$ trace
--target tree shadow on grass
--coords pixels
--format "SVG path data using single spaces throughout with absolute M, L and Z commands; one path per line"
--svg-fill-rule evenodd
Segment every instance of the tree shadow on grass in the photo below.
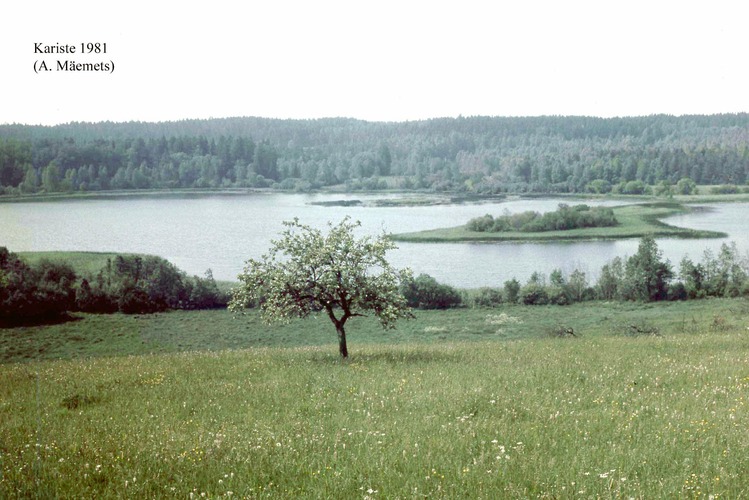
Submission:
M 352 365 L 389 363 L 390 364 L 414 364 L 438 362 L 459 362 L 464 358 L 459 353 L 434 349 L 414 350 L 402 350 L 398 349 L 388 350 L 379 350 L 376 352 L 368 352 L 366 349 L 358 352 L 356 351 L 351 352 L 348 358 L 342 358 L 338 353 L 331 351 L 330 353 L 318 352 L 314 353 L 310 358 L 311 361 L 328 364 Z
M 62 324 L 82 320 L 83 318 L 66 312 L 58 315 L 32 317 L 18 316 L 12 316 L 0 317 L 0 329 L 6 328 L 24 327 L 47 326 Z

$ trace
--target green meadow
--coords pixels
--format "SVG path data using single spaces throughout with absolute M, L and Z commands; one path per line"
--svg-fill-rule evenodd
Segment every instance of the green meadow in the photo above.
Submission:
M 239 319 L 224 311 L 173 312 L 138 316 L 81 315 L 73 322 L 0 330 L 0 498 L 191 498 L 508 498 L 651 498 L 674 497 L 739 498 L 749 496 L 749 303 L 743 298 L 650 304 L 588 302 L 566 307 L 553 306 L 417 311 L 416 319 L 400 323 L 395 331 L 383 332 L 372 318 L 354 318 L 349 328 L 351 358 L 341 362 L 332 325 L 323 317 L 268 328 L 253 311 Z M 557 334 L 572 329 L 576 336 Z
M 673 202 L 627 205 L 612 207 L 615 215 L 619 223 L 615 226 L 552 231 L 532 232 L 509 231 L 505 232 L 481 232 L 468 230 L 465 225 L 461 226 L 392 235 L 394 240 L 412 242 L 462 242 L 471 241 L 480 242 L 525 241 L 535 242 L 541 241 L 609 239 L 637 238 L 649 235 L 656 237 L 700 238 L 725 237 L 724 233 L 712 231 L 703 231 L 673 226 L 661 221 L 665 217 L 688 211 L 688 207 Z

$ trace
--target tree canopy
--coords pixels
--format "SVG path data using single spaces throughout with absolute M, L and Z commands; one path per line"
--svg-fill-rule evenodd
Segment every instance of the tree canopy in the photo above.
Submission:
M 425 189 L 482 194 L 513 192 L 569 193 L 576 192 L 642 194 L 663 181 L 685 195 L 694 191 L 692 184 L 676 185 L 685 178 L 699 185 L 724 185 L 743 191 L 749 178 L 749 113 L 702 116 L 655 116 L 616 118 L 574 117 L 463 117 L 387 123 L 338 118 L 311 120 L 283 120 L 251 117 L 154 123 L 74 123 L 56 126 L 0 125 L 0 194 L 90 191 L 117 189 L 222 188 L 264 188 L 307 190 L 342 184 L 349 190 L 390 188 Z
M 247 261 L 245 269 L 239 276 L 240 286 L 233 290 L 230 309 L 236 312 L 255 304 L 260 306 L 264 320 L 287 322 L 293 317 L 304 318 L 319 311 L 327 314 L 337 331 L 341 357 L 348 357 L 345 324 L 350 318 L 371 312 L 378 318 L 383 328 L 393 328 L 397 319 L 411 316 L 410 309 L 400 291 L 400 283 L 411 278 L 410 269 L 395 270 L 386 259 L 386 252 L 396 247 L 385 233 L 377 237 L 365 236 L 358 239 L 353 231 L 361 225 L 347 217 L 337 225 L 330 223 L 327 235 L 320 230 L 300 223 L 297 218 L 283 223 L 286 227 L 278 240 L 273 241 L 270 251 L 259 260 L 251 259 Z

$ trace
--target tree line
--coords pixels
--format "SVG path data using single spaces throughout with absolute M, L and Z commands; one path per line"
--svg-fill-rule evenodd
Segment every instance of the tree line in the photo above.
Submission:
M 460 117 L 396 123 L 369 122 L 349 119 L 291 120 L 240 118 L 153 123 L 74 123 L 56 126 L 0 125 L 0 192 L 7 194 L 96 191 L 120 189 L 267 187 L 303 191 L 341 184 L 348 189 L 423 189 L 484 194 L 508 192 L 574 193 L 578 192 L 640 194 L 653 190 L 689 193 L 696 184 L 726 185 L 728 189 L 745 190 L 749 174 L 749 113 L 702 116 L 659 116 L 620 118 L 566 117 Z
M 541 213 L 533 211 L 527 211 L 515 214 L 507 214 L 495 217 L 489 214 L 469 220 L 465 227 L 469 230 L 479 232 L 507 232 L 511 231 L 530 232 L 539 232 L 559 230 L 568 230 L 580 228 L 607 227 L 619 224 L 612 209 L 607 207 L 590 207 L 584 204 L 570 206 L 566 204 L 559 204 L 558 210 L 551 212 Z
M 0 247 L 0 325 L 53 320 L 75 311 L 98 313 L 122 312 L 127 314 L 148 313 L 173 309 L 205 309 L 226 307 L 228 295 L 219 289 L 209 269 L 203 278 L 196 276 L 190 277 L 162 258 L 154 256 L 120 255 L 108 260 L 105 266 L 96 273 L 78 274 L 68 263 L 44 259 L 32 265 L 4 247 Z
M 749 296 L 749 259 L 740 255 L 735 243 L 722 245 L 718 254 L 706 250 L 701 261 L 695 262 L 688 257 L 683 258 L 676 270 L 668 260 L 664 260 L 653 237 L 643 237 L 635 254 L 626 258 L 617 257 L 602 267 L 595 282 L 591 281 L 583 270 L 575 270 L 566 275 L 558 268 L 547 276 L 541 273 L 533 273 L 524 284 L 513 278 L 497 287 L 486 287 L 476 290 L 460 291 L 448 285 L 439 283 L 429 275 L 421 275 L 403 284 L 402 290 L 410 306 L 428 309 L 442 309 L 461 306 L 478 307 L 492 307 L 505 304 L 540 305 L 566 305 L 578 302 L 595 300 L 648 302 L 670 300 L 690 300 L 711 297 L 728 297 Z
M 707 250 L 698 263 L 686 256 L 680 263 L 677 271 L 668 260 L 664 260 L 655 240 L 649 236 L 641 239 L 637 252 L 626 258 L 617 257 L 602 267 L 595 282 L 591 281 L 585 272 L 577 269 L 566 275 L 558 268 L 547 276 L 536 271 L 524 284 L 513 278 L 496 287 L 486 287 L 475 290 L 459 290 L 424 274 L 403 279 L 399 291 L 408 307 L 424 309 L 445 309 L 455 307 L 493 307 L 505 304 L 538 305 L 564 305 L 591 300 L 647 302 L 669 300 L 689 300 L 717 297 L 749 296 L 749 260 L 741 256 L 735 244 L 723 244 L 717 254 Z M 4 247 L 0 247 L 0 326 L 54 319 L 72 312 L 110 313 L 119 312 L 128 314 L 157 312 L 172 309 L 198 309 L 225 308 L 230 300 L 229 293 L 219 288 L 209 270 L 204 277 L 188 276 L 166 260 L 153 256 L 121 255 L 109 260 L 98 272 L 78 274 L 66 263 L 43 259 L 33 266 Z M 255 303 L 247 302 L 246 306 L 255 307 Z

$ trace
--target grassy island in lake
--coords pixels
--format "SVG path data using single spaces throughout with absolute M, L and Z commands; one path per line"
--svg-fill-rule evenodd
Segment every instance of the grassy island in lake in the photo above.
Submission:
M 612 207 L 618 224 L 611 226 L 535 232 L 512 231 L 494 232 L 471 231 L 466 225 L 393 235 L 393 240 L 412 242 L 490 242 L 523 241 L 582 240 L 637 238 L 647 235 L 660 237 L 697 238 L 710 238 L 725 237 L 726 233 L 675 227 L 659 220 L 672 215 L 688 212 L 689 208 L 677 203 L 653 203 Z

